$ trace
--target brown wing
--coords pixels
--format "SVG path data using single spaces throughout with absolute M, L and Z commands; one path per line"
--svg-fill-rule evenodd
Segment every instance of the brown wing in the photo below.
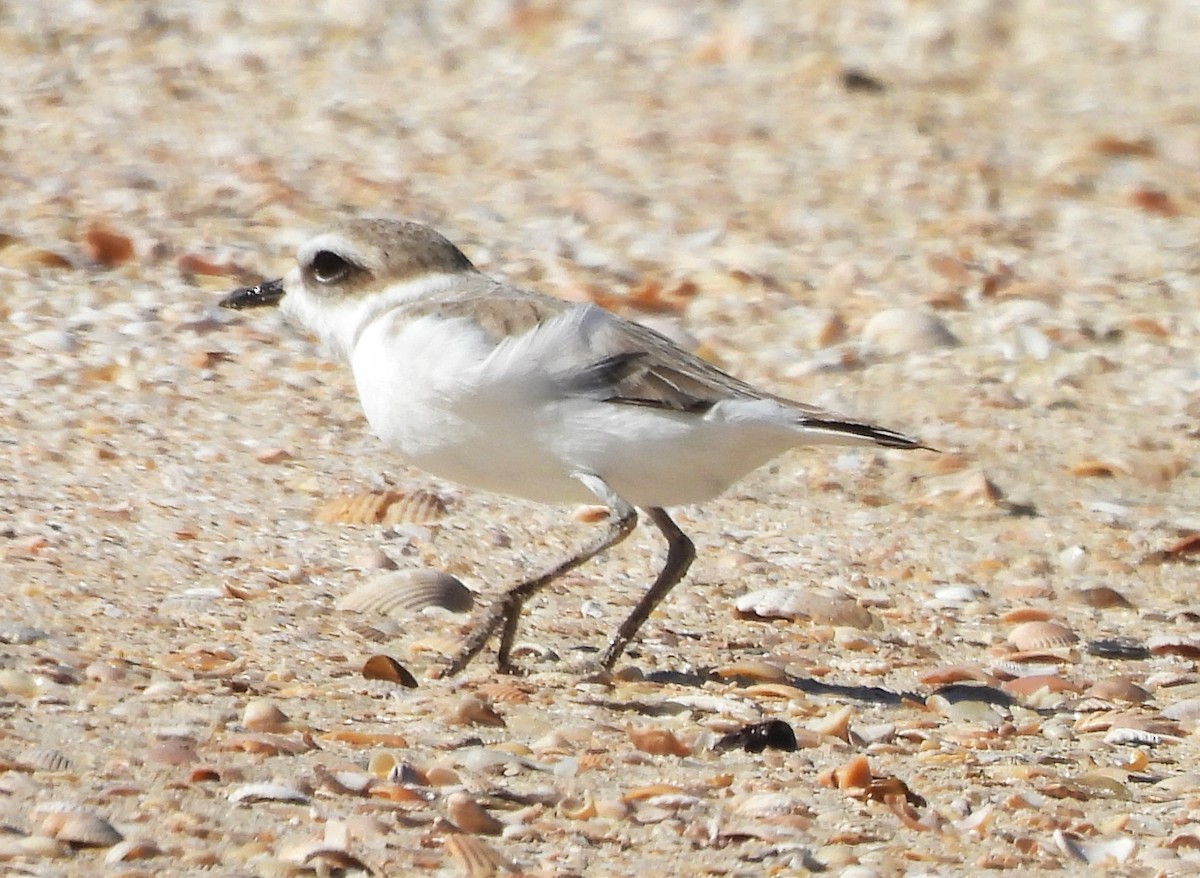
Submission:
M 422 296 L 420 300 L 403 305 L 400 310 L 406 320 L 432 315 L 449 318 L 462 318 L 472 320 L 494 343 L 523 335 L 556 316 L 579 306 L 575 303 L 509 287 L 503 287 L 482 274 L 464 275 L 454 289 Z M 504 290 L 502 295 L 496 295 L 498 289 Z
M 705 412 L 722 399 L 739 398 L 765 398 L 763 394 L 750 385 L 723 372 L 714 366 L 680 348 L 660 333 L 639 324 L 623 320 L 615 320 L 605 341 L 613 353 L 606 359 L 621 358 L 622 368 L 614 371 L 603 400 L 615 403 L 646 406 L 686 412 Z
M 612 403 L 645 406 L 690 413 L 705 413 L 720 401 L 733 399 L 774 400 L 795 413 L 795 427 L 823 434 L 856 437 L 885 447 L 900 448 L 928 447 L 905 434 L 853 419 L 813 406 L 761 391 L 676 346 L 664 336 L 644 326 L 626 321 L 615 323 L 619 351 L 596 361 L 582 372 L 595 384 L 600 379 L 609 379 L 601 399 Z
M 655 330 L 618 317 L 593 305 L 583 305 L 501 285 L 478 273 L 467 277 L 452 290 L 421 297 L 419 301 L 400 306 L 405 318 L 411 319 L 431 315 L 469 319 L 498 344 L 534 333 L 561 316 L 574 317 L 581 321 L 603 315 L 577 360 L 567 352 L 567 360 L 574 360 L 561 376 L 566 389 L 612 404 L 642 406 L 670 411 L 702 414 L 725 399 L 775 400 L 795 412 L 795 425 L 823 432 L 856 436 L 890 447 L 917 447 L 919 443 L 905 435 L 839 415 L 820 408 L 764 392 L 728 374 L 683 349 Z

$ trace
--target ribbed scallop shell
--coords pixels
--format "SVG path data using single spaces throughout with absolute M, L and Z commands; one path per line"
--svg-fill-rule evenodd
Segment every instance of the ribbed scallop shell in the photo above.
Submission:
M 57 749 L 51 748 L 35 747 L 21 753 L 17 761 L 22 767 L 34 771 L 62 772 L 71 770 L 73 766 L 71 758 L 65 753 Z
M 316 513 L 317 520 L 328 523 L 393 525 L 400 524 L 424 524 L 438 519 L 446 515 L 447 505 L 443 498 L 432 492 L 418 489 L 413 491 L 385 491 L 367 492 L 335 498 L 324 505 Z
M 460 872 L 465 878 L 490 878 L 502 870 L 509 871 L 511 867 L 508 861 L 500 852 L 477 836 L 471 835 L 448 835 L 444 842 L 444 846 Z
M 384 573 L 374 577 L 342 597 L 336 604 L 339 609 L 386 616 L 400 620 L 409 618 L 427 607 L 438 607 L 453 612 L 464 613 L 470 611 L 474 603 L 474 595 L 459 579 L 445 572 L 427 569 L 416 569 Z
M 1069 628 L 1059 623 L 1048 621 L 1030 621 L 1018 626 L 1009 634 L 1008 642 L 1020 652 L 1033 652 L 1071 646 L 1078 641 L 1077 635 Z

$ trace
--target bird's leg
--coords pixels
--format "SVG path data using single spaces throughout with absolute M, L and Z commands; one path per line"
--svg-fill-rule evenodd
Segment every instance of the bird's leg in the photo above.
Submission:
M 510 655 L 517 630 L 520 611 L 527 600 L 555 579 L 586 562 L 599 553 L 622 541 L 636 526 L 637 514 L 634 508 L 616 493 L 600 478 L 591 474 L 574 474 L 578 479 L 609 507 L 610 513 L 606 527 L 572 556 L 539 575 L 511 586 L 491 604 L 476 624 L 466 642 L 445 670 L 445 675 L 452 676 L 460 672 L 481 651 L 497 628 L 501 627 L 497 663 L 499 671 L 511 671 Z
M 654 507 L 646 510 L 650 519 L 668 541 L 668 551 L 666 561 L 657 578 L 630 614 L 622 623 L 600 660 L 600 666 L 605 669 L 611 669 L 628 644 L 636 635 L 641 626 L 672 588 L 683 578 L 695 557 L 694 545 L 662 508 Z

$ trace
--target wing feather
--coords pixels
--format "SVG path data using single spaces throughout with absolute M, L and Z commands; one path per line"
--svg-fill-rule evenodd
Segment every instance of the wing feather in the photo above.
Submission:
M 732 400 L 772 400 L 795 414 L 794 427 L 901 449 L 924 447 L 914 438 L 812 406 L 762 391 L 682 349 L 665 336 L 651 328 L 621 318 L 595 306 L 578 304 L 498 284 L 482 275 L 472 276 L 470 283 L 399 306 L 402 320 L 431 316 L 467 319 L 497 345 L 496 354 L 514 355 L 514 345 L 531 357 L 535 351 L 556 376 L 563 393 L 587 396 L 610 404 L 638 406 L 691 414 L 704 414 L 720 403 Z

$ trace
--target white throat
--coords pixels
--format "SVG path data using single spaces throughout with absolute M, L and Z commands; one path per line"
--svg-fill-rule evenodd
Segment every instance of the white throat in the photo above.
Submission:
M 364 330 L 379 317 L 398 306 L 452 287 L 461 275 L 454 273 L 433 274 L 388 284 L 376 291 L 353 297 L 324 297 L 315 294 L 306 287 L 297 269 L 284 278 L 285 295 L 279 307 L 286 319 L 301 326 L 314 334 L 342 360 L 348 362 Z

